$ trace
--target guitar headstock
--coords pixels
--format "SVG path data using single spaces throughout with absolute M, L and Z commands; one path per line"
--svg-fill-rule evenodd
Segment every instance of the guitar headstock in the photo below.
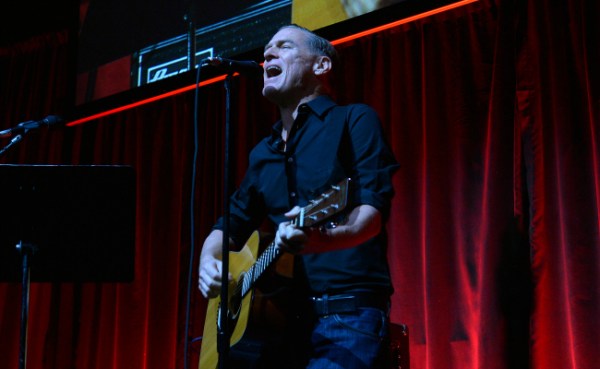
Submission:
M 297 225 L 300 227 L 309 227 L 317 224 L 344 210 L 347 204 L 350 179 L 346 178 L 322 194 L 317 198 L 311 201 L 309 205 L 301 209 L 301 213 L 297 218 Z

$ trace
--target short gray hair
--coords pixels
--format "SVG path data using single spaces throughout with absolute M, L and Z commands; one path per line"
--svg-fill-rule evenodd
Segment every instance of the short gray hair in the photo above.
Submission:
M 293 28 L 298 29 L 304 32 L 309 36 L 308 40 L 309 46 L 316 55 L 325 56 L 329 57 L 332 62 L 332 70 L 339 64 L 339 56 L 336 49 L 334 47 L 328 40 L 316 34 L 310 30 L 304 27 L 300 26 L 296 24 L 288 24 L 290 25 L 281 26 L 279 30 L 287 28 Z

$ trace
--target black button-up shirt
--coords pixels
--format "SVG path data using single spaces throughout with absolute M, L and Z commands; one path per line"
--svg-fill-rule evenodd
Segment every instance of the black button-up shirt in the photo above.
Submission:
M 238 245 L 242 245 L 248 236 L 268 218 L 275 224 L 288 220 L 282 215 L 296 205 L 305 206 L 333 185 L 345 178 L 352 178 L 349 208 L 362 204 L 367 204 L 379 209 L 386 219 L 393 193 L 391 177 L 398 166 L 383 137 L 380 121 L 373 109 L 362 103 L 339 107 L 329 97 L 321 96 L 299 107 L 299 113 L 286 143 L 281 140 L 282 121 L 275 124 L 271 135 L 260 142 L 250 153 L 249 167 L 239 189 L 233 194 L 231 202 L 230 235 Z M 332 293 L 346 291 L 350 289 L 374 289 L 392 292 L 386 257 L 386 242 L 385 229 L 382 233 L 370 241 L 352 248 L 302 256 L 296 274 L 300 277 L 304 276 L 310 293 Z M 221 229 L 221 221 L 215 227 Z

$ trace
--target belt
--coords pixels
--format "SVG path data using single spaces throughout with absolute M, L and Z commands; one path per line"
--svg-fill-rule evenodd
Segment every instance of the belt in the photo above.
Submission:
M 376 308 L 387 312 L 389 308 L 389 298 L 383 295 L 370 292 L 355 292 L 336 295 L 330 295 L 326 294 L 321 296 L 310 298 L 310 303 L 315 314 L 319 316 L 342 313 L 354 312 L 361 308 Z

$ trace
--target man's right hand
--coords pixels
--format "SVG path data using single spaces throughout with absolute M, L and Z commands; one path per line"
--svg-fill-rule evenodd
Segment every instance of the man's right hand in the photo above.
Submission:
M 219 295 L 222 284 L 222 261 L 218 259 L 210 257 L 206 257 L 201 260 L 201 263 L 199 269 L 198 287 L 202 294 L 206 298 L 213 298 Z M 234 279 L 230 273 L 229 280 Z

